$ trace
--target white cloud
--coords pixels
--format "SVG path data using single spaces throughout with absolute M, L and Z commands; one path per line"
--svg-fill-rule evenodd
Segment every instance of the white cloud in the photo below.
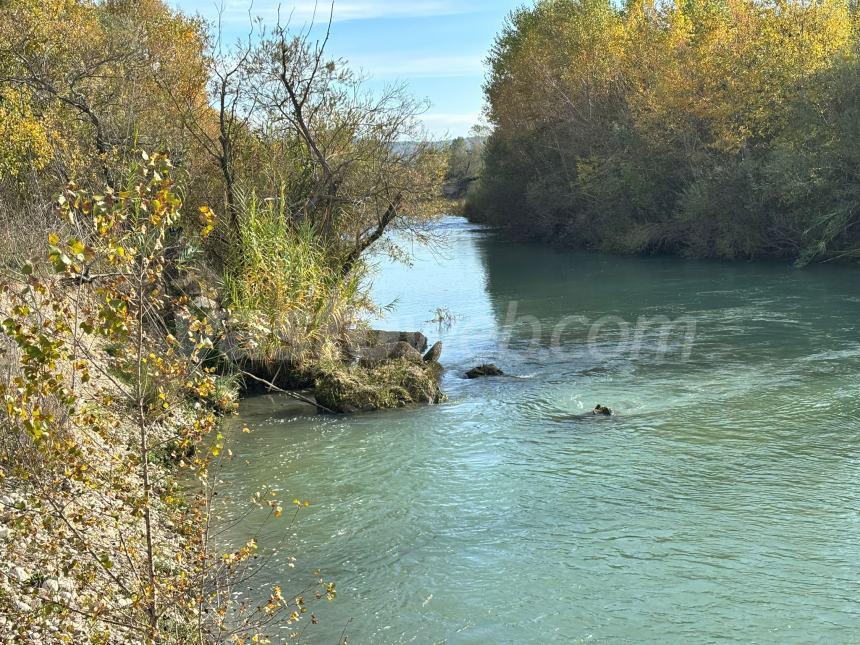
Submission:
M 355 69 L 360 69 L 377 79 L 430 77 L 456 77 L 480 75 L 484 72 L 483 56 L 458 56 L 398 57 L 379 55 L 374 54 L 366 56 L 354 56 L 349 59 L 349 66 Z
M 377 18 L 422 17 L 468 13 L 470 9 L 449 0 L 335 0 L 333 16 L 334 21 L 360 20 Z M 297 3 L 285 2 L 279 3 L 273 0 L 258 0 L 251 5 L 251 0 L 223 0 L 223 22 L 228 25 L 247 21 L 250 7 L 251 15 L 260 17 L 269 22 L 275 19 L 280 5 L 280 15 L 284 22 L 291 17 L 293 24 L 302 24 L 314 20 L 318 22 L 327 22 L 331 8 L 330 2 L 320 0 L 319 4 L 306 0 Z M 222 4 L 221 0 L 170 0 L 173 6 L 189 13 L 199 13 L 208 19 L 216 19 Z

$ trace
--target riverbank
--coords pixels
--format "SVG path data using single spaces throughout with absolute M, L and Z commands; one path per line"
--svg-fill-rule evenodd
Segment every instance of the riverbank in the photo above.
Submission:
M 779 258 L 803 264 L 842 261 L 856 263 L 860 255 L 860 193 L 855 180 L 860 39 L 853 10 L 844 1 L 774 7 L 747 1 L 721 5 L 715 14 L 680 2 L 632 10 L 598 1 L 538 1 L 511 14 L 489 55 L 485 93 L 492 132 L 485 145 L 480 179 L 469 191 L 467 209 L 471 216 L 513 232 L 520 239 L 549 241 L 572 248 L 645 255 L 669 253 L 687 257 L 745 260 Z
M 694 236 L 694 232 L 673 230 L 672 225 L 660 226 L 643 226 L 639 231 L 635 227 L 625 230 L 623 235 L 617 235 L 608 230 L 601 233 L 599 237 L 581 238 L 574 229 L 574 223 L 568 229 L 563 223 L 553 227 L 552 231 L 537 231 L 530 227 L 527 221 L 501 223 L 465 202 L 455 212 L 477 226 L 485 227 L 502 238 L 511 242 L 540 246 L 553 252 L 588 253 L 607 256 L 649 258 L 675 258 L 685 260 L 746 263 L 753 262 L 767 264 L 788 265 L 801 269 L 816 265 L 860 266 L 860 260 L 854 251 L 837 253 L 812 260 L 801 256 L 797 251 L 799 244 L 793 244 L 793 249 L 771 250 L 750 250 L 742 253 L 718 250 L 714 245 L 708 249 L 697 248 L 685 238 Z M 653 243 L 646 241 L 652 234 L 657 241 Z
M 37 445 L 19 445 L 14 454 L 22 463 L 9 464 L 9 442 L 24 439 L 5 434 L 0 490 L 0 633 L 17 642 L 140 642 L 142 637 L 140 582 L 147 570 L 145 559 L 147 537 L 139 506 L 144 487 L 133 438 L 139 433 L 134 406 L 125 404 L 101 405 L 106 396 L 119 403 L 125 396 L 110 380 L 95 376 L 88 384 L 77 382 L 69 392 L 76 404 L 102 417 L 104 432 L 94 435 L 75 423 L 66 427 L 61 439 L 70 452 L 58 469 L 51 455 Z M 194 501 L 181 493 L 179 464 L 196 450 L 207 451 L 206 445 L 179 447 L 175 440 L 181 429 L 207 415 L 214 424 L 215 409 L 194 409 L 189 400 L 170 399 L 171 415 L 152 427 L 149 439 L 154 447 L 148 475 L 152 482 L 150 535 L 159 587 L 172 593 L 200 575 L 199 554 L 201 534 L 195 524 Z M 159 618 L 168 634 L 178 642 L 192 637 L 199 627 L 188 606 L 163 606 Z M 99 358 L 105 350 L 94 348 L 94 375 L 111 362 Z
M 170 176 L 170 161 L 156 154 L 140 170 L 135 191 L 97 196 L 70 188 L 58 202 L 57 211 L 67 226 L 49 234 L 46 261 L 29 261 L 4 269 L 0 291 L 2 376 L 0 383 L 0 467 L 3 562 L 0 601 L 7 617 L 2 633 L 25 641 L 168 642 L 258 639 L 274 624 L 295 624 L 308 607 L 300 597 L 283 598 L 277 587 L 268 587 L 269 598 L 248 606 L 235 594 L 233 585 L 249 572 L 258 546 L 253 538 L 226 553 L 211 549 L 211 501 L 218 493 L 218 479 L 210 479 L 210 467 L 229 457 L 219 430 L 219 414 L 235 407 L 235 378 L 222 372 L 215 349 L 223 320 L 207 316 L 205 292 L 189 297 L 173 280 L 183 267 L 165 244 L 182 215 Z M 281 517 L 285 503 L 268 489 L 244 501 L 247 506 L 267 508 L 273 517 Z M 197 485 L 185 495 L 178 480 L 196 480 Z M 204 240 L 206 231 L 196 238 L 186 234 L 183 246 Z M 320 581 L 318 598 L 334 596 Z M 84 242 L 71 232 L 89 230 Z
M 138 642 L 154 637 L 182 642 L 208 631 L 212 625 L 198 611 L 209 604 L 211 572 L 199 559 L 206 552 L 205 499 L 181 494 L 182 470 L 205 477 L 219 415 L 232 402 L 217 398 L 214 381 L 200 374 L 158 334 L 142 329 L 135 335 L 133 315 L 112 334 L 104 327 L 96 332 L 91 323 L 93 312 L 102 312 L 102 325 L 109 325 L 105 307 L 121 296 L 121 291 L 66 284 L 60 276 L 6 276 L 0 306 L 3 366 L 0 393 L 4 404 L 0 448 L 0 633 L 17 642 Z M 151 381 L 157 369 L 161 373 L 156 385 Z
M 800 272 L 782 264 L 607 256 L 511 242 L 459 218 L 446 218 L 438 224 L 449 243 L 442 251 L 419 250 L 410 268 L 383 261 L 372 295 L 377 302 L 398 304 L 377 326 L 420 331 L 444 343 L 446 405 L 337 417 L 286 405 L 276 395 L 247 400 L 224 430 L 227 444 L 239 458 L 221 471 L 234 497 L 222 500 L 226 530 L 238 514 L 243 495 L 275 480 L 287 496 L 312 502 L 296 530 L 272 555 L 258 579 L 303 582 L 320 569 L 338 583 L 338 601 L 319 609 L 315 639 L 334 643 L 345 630 L 350 642 L 408 643 L 418 634 L 427 641 L 520 642 L 676 642 L 733 640 L 850 642 L 859 638 L 860 604 L 853 593 L 858 549 L 854 508 L 858 506 L 860 389 L 860 351 L 855 330 L 860 307 L 853 268 L 818 266 Z M 637 323 L 660 317 L 697 323 L 689 356 L 684 357 L 686 323 L 661 347 L 661 327 L 644 325 L 636 346 Z M 466 370 L 491 361 L 515 378 L 466 380 Z M 237 544 L 258 519 L 250 516 L 222 537 Z M 260 530 L 260 545 L 279 543 L 284 533 L 276 525 Z M 431 309 L 445 305 L 457 319 L 440 330 Z M 613 408 L 618 416 L 595 420 L 586 415 L 598 402 Z
M 229 330 L 229 311 L 218 309 L 212 286 L 180 280 L 192 298 L 164 276 L 160 244 L 137 247 L 142 256 L 117 265 L 117 274 L 94 284 L 80 280 L 74 259 L 59 263 L 55 274 L 42 265 L 4 274 L 0 309 L 2 354 L 0 460 L 0 633 L 27 642 L 142 642 L 261 637 L 277 624 L 295 625 L 312 602 L 281 596 L 278 584 L 253 589 L 263 597 L 258 604 L 243 602 L 232 586 L 253 571 L 258 545 L 253 537 L 224 551 L 212 544 L 211 503 L 219 493 L 219 481 L 210 478 L 209 469 L 233 457 L 220 431 L 221 415 L 234 410 L 243 371 L 215 348 L 220 346 L 217 330 Z M 440 343 L 427 350 L 427 338 L 420 334 L 363 332 L 369 338 L 349 346 L 356 356 L 343 356 L 315 374 L 317 392 L 329 412 L 357 412 L 441 401 Z M 246 513 L 259 508 L 275 521 L 287 505 L 275 488 L 260 490 L 243 501 Z M 50 253 L 97 257 L 104 249 L 96 245 L 81 251 L 75 238 L 62 242 L 56 237 Z M 334 589 L 320 580 L 311 587 L 317 600 L 333 599 Z

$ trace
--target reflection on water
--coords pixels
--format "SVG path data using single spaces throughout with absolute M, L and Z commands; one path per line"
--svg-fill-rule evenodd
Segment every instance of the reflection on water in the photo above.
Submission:
M 573 254 L 501 241 L 452 217 L 443 224 L 450 245 L 437 255 L 419 249 L 414 268 L 384 267 L 374 289 L 381 302 L 399 301 L 385 327 L 420 330 L 444 341 L 445 388 L 452 400 L 441 406 L 343 418 L 312 415 L 274 396 L 246 401 L 241 421 L 253 428 L 252 434 L 231 433 L 234 462 L 225 467 L 229 511 L 264 483 L 276 483 L 287 497 L 314 501 L 292 534 L 278 524 L 261 527 L 260 543 L 278 546 L 260 580 L 306 582 L 317 568 L 338 584 L 338 600 L 319 611 L 312 641 L 335 643 L 346 625 L 352 643 L 449 642 L 712 642 L 856 642 L 860 640 L 860 345 L 855 328 L 860 308 L 856 270 L 834 268 L 799 271 L 774 264 L 731 264 Z M 695 337 L 689 355 L 636 350 L 619 325 L 607 326 L 589 346 L 588 325 L 570 325 L 553 344 L 552 331 L 565 316 L 582 316 L 593 322 L 609 315 L 634 324 L 642 316 L 689 317 L 695 321 Z M 491 361 L 516 378 L 464 380 L 465 369 Z M 447 330 L 428 323 L 436 307 L 448 307 L 460 319 Z M 537 342 L 530 323 L 507 328 L 511 302 L 517 302 L 517 317 L 534 317 L 542 329 Z M 227 534 L 236 541 L 259 529 L 253 517 Z M 597 402 L 617 410 L 613 418 L 588 418 Z M 286 566 L 291 555 L 300 558 L 295 569 Z M 645 335 L 646 350 L 660 339 Z

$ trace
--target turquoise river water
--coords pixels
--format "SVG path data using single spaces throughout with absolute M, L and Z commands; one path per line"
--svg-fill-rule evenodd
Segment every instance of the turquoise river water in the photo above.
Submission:
M 320 623 L 307 628 L 308 641 L 335 644 L 344 633 L 351 643 L 642 643 L 647 642 L 858 643 L 860 635 L 860 271 L 834 267 L 799 270 L 776 264 L 713 263 L 661 258 L 636 259 L 573 253 L 507 242 L 456 217 L 438 226 L 447 241 L 443 249 L 416 248 L 414 266 L 382 265 L 373 290 L 379 302 L 396 304 L 381 327 L 422 331 L 444 342 L 446 404 L 350 417 L 321 416 L 273 395 L 248 400 L 227 432 L 234 459 L 223 467 L 226 517 L 266 484 L 313 503 L 288 531 L 283 521 L 262 524 L 256 514 L 227 529 L 223 539 L 234 544 L 253 534 L 271 553 L 255 582 L 302 588 L 318 571 L 337 584 L 338 598 L 314 608 Z M 480 363 L 494 362 L 511 377 L 467 381 L 461 373 Z M 617 410 L 611 419 L 585 415 L 598 402 Z M 457 318 L 449 325 L 428 322 L 442 306 Z

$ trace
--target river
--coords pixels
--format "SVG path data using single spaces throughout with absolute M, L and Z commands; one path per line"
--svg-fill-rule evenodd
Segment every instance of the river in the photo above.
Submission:
M 261 525 L 255 515 L 226 532 L 228 541 L 257 533 L 262 547 L 276 550 L 256 581 L 300 588 L 318 569 L 337 584 L 338 598 L 316 609 L 320 624 L 308 628 L 310 642 L 336 643 L 344 630 L 351 643 L 792 642 L 860 642 L 860 295 L 857 269 L 691 261 L 672 258 L 626 258 L 567 252 L 505 241 L 456 217 L 441 222 L 445 248 L 416 248 L 413 267 L 383 263 L 373 289 L 379 303 L 396 303 L 383 325 L 389 329 L 421 330 L 444 343 L 444 387 L 451 401 L 443 405 L 348 417 L 317 416 L 276 396 L 248 400 L 226 430 L 234 458 L 223 468 L 228 513 L 265 484 L 312 503 L 288 532 L 284 521 Z M 483 362 L 494 362 L 511 377 L 467 381 L 462 372 Z M 614 408 L 616 416 L 598 419 L 587 414 L 597 402 Z M 427 322 L 443 306 L 457 318 L 449 325 Z

